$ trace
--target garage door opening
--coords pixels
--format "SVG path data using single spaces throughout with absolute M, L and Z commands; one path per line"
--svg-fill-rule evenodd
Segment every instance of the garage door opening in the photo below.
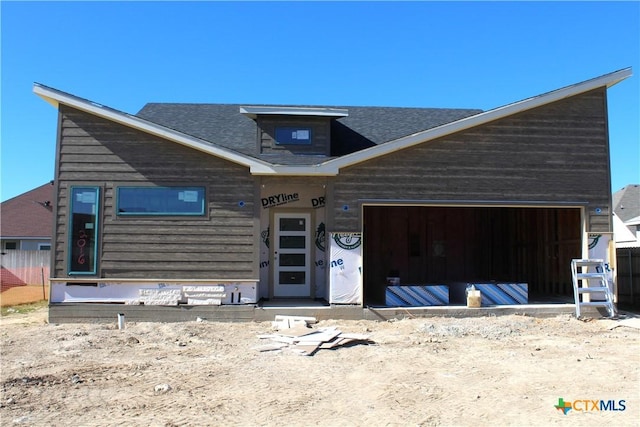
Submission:
M 484 283 L 499 282 L 528 284 L 529 302 L 570 302 L 573 294 L 570 270 L 570 259 L 581 257 L 581 208 L 504 207 L 383 206 L 363 206 L 363 261 L 364 301 L 366 305 L 384 305 L 387 277 L 399 276 L 401 285 L 455 284 L 456 289 L 465 283 Z M 463 296 L 454 291 L 450 300 L 451 305 L 464 304 Z

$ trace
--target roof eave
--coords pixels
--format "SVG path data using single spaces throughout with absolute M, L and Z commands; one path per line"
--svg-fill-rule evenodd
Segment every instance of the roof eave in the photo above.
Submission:
M 295 166 L 273 165 L 254 167 L 251 168 L 251 175 L 267 175 L 290 176 L 335 176 L 339 174 L 339 169 L 333 165 L 317 164 L 319 165 L 303 166 Z
M 279 106 L 241 106 L 238 111 L 244 115 L 253 119 L 257 118 L 258 116 L 271 115 L 300 116 L 310 116 L 336 118 L 346 117 L 349 115 L 347 109 L 343 109 L 324 107 L 301 107 Z
M 45 236 L 37 235 L 33 236 L 27 235 L 12 235 L 8 234 L 6 235 L 0 235 L 0 239 L 5 240 L 51 240 L 52 236 Z
M 35 82 L 33 92 L 56 107 L 63 104 L 107 119 L 175 142 L 206 153 L 250 168 L 251 175 L 309 176 L 337 176 L 340 169 L 403 149 L 475 127 L 502 118 L 547 104 L 601 87 L 610 87 L 633 75 L 630 67 L 615 72 L 491 110 L 375 146 L 312 166 L 292 166 L 276 165 L 224 149 L 197 138 L 148 121 L 36 83 Z
M 631 76 L 632 68 L 626 68 L 605 75 L 530 98 L 490 110 L 424 131 L 375 146 L 325 162 L 322 167 L 339 169 L 391 153 L 395 151 L 433 140 L 478 126 L 499 119 L 586 92 L 601 87 L 610 87 Z
M 57 108 L 62 104 L 144 132 L 149 134 L 163 138 L 202 152 L 251 168 L 260 168 L 269 167 L 267 163 L 211 144 L 198 138 L 188 135 L 129 114 L 112 109 L 34 82 L 33 92 L 52 105 Z

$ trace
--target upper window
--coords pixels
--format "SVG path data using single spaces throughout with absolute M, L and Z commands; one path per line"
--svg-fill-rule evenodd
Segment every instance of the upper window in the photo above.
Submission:
M 117 190 L 117 213 L 121 216 L 140 216 L 145 215 L 168 216 L 201 216 L 205 214 L 205 191 L 204 187 L 119 187 Z
M 275 137 L 276 145 L 310 145 L 312 136 L 311 133 L 311 128 L 293 127 L 276 127 L 275 132 Z

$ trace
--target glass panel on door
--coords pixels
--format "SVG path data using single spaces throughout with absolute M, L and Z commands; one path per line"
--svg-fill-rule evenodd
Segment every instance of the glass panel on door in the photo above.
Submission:
M 303 285 L 305 282 L 305 272 L 280 272 L 279 276 L 279 281 L 281 285 Z
M 281 218 L 279 226 L 280 231 L 306 231 L 306 218 L 300 218 L 294 217 L 296 218 Z
M 281 249 L 305 249 L 306 241 L 306 236 L 284 236 L 280 235 L 279 243 Z
M 306 259 L 305 254 L 283 254 L 281 253 L 279 257 L 279 265 L 282 266 L 302 266 L 302 267 L 306 265 Z

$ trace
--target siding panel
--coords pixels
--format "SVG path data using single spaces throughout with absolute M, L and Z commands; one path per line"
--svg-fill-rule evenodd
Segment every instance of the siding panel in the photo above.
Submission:
M 610 188 L 605 88 L 590 92 L 489 123 L 483 126 L 412 147 L 395 153 L 344 169 L 334 181 L 335 230 L 360 230 L 359 203 L 367 199 L 410 200 L 504 201 L 538 201 L 587 203 L 590 212 L 599 206 L 603 213 L 588 215 L 589 229 L 595 231 L 609 231 L 610 227 L 608 215 Z
M 101 277 L 116 278 L 192 279 L 253 279 L 258 277 L 254 233 L 254 184 L 247 168 L 196 151 L 63 106 L 61 110 L 62 122 L 58 175 L 59 195 L 54 272 L 55 277 L 63 277 L 67 275 L 65 257 L 67 240 L 68 204 L 67 198 L 71 185 L 96 185 L 102 188 L 99 271 Z M 194 218 L 117 217 L 115 206 L 115 189 L 121 185 L 174 185 L 205 186 L 208 203 L 206 216 Z M 243 207 L 238 206 L 240 201 L 246 202 Z

